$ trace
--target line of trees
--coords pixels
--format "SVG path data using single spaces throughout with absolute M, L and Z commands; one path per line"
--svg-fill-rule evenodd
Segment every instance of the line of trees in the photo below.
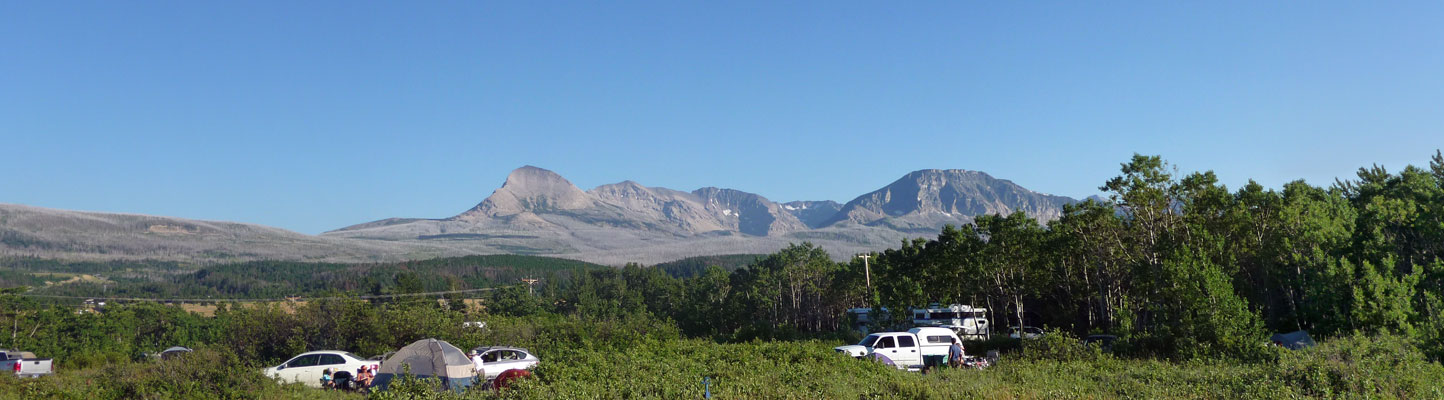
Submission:
M 1077 332 L 1119 334 L 1138 353 L 1185 357 L 1249 353 L 1271 332 L 1305 330 L 1325 336 L 1355 332 L 1400 334 L 1417 338 L 1435 358 L 1444 354 L 1444 260 L 1444 158 L 1437 152 L 1427 169 L 1410 166 L 1394 174 L 1381 167 L 1360 168 L 1357 179 L 1337 181 L 1327 189 L 1296 180 L 1275 191 L 1252 181 L 1235 191 L 1223 186 L 1211 171 L 1181 175 L 1158 156 L 1136 155 L 1100 188 L 1108 197 L 1065 206 L 1061 217 L 1044 224 L 1021 213 L 980 216 L 970 225 L 944 228 L 935 239 L 912 239 L 872 257 L 873 291 L 866 290 L 862 259 L 839 263 L 811 244 L 794 245 L 732 272 L 712 267 L 689 279 L 675 279 L 660 271 L 634 265 L 618 270 L 593 270 L 582 274 L 567 288 L 540 296 L 529 310 L 602 315 L 642 311 L 673 319 L 687 334 L 735 339 L 795 337 L 839 332 L 846 327 L 845 309 L 866 304 L 900 310 L 936 302 L 985 306 L 993 312 L 994 325 L 1040 325 Z
M 1251 181 L 1237 191 L 1228 191 L 1211 171 L 1181 176 L 1159 157 L 1138 155 L 1122 166 L 1122 173 L 1101 186 L 1108 199 L 1065 206 L 1062 217 L 1045 226 L 1021 214 L 981 216 L 972 225 L 944 229 L 936 240 L 914 240 L 880 254 L 875 269 L 880 303 L 900 307 L 934 301 L 986 304 L 992 309 L 1007 308 L 1007 321 L 1042 324 L 1081 332 L 1104 332 L 1129 336 L 1146 351 L 1167 354 L 1242 352 L 1268 331 L 1309 330 L 1326 336 L 1352 331 L 1407 334 L 1424 340 L 1437 357 L 1444 324 L 1438 317 L 1444 272 L 1444 160 L 1437 151 L 1428 170 L 1411 166 L 1393 174 L 1378 166 L 1359 169 L 1357 180 L 1339 181 L 1326 189 L 1295 180 L 1276 192 Z

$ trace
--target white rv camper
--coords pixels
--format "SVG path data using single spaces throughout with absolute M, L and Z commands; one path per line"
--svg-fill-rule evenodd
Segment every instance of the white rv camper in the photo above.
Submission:
M 986 308 L 976 308 L 969 305 L 954 304 L 946 306 L 933 304 L 926 308 L 912 308 L 913 323 L 917 326 L 932 326 L 952 329 L 958 336 L 964 339 L 987 339 L 990 334 Z

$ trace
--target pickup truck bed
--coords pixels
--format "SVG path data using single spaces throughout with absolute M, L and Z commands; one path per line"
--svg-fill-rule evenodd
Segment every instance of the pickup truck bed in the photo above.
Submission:
M 45 375 L 53 374 L 53 360 L 48 358 L 37 358 L 33 353 L 9 351 L 0 350 L 0 374 L 9 371 L 20 377 L 37 377 Z

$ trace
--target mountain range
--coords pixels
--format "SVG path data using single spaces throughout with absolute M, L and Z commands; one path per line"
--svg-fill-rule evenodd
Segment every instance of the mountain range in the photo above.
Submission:
M 977 215 L 1022 212 L 1043 221 L 1056 219 L 1072 198 L 1039 193 L 975 170 L 921 170 L 910 173 L 888 185 L 843 204 L 831 201 L 776 202 L 754 193 L 708 186 L 688 192 L 625 181 L 583 190 L 552 171 L 526 165 L 511 172 L 499 189 L 475 206 L 449 218 L 391 218 L 349 226 L 313 236 L 257 225 L 123 214 L 77 212 L 16 205 L 0 205 L 0 250 L 5 254 L 77 258 L 148 258 L 199 261 L 271 258 L 346 261 L 384 261 L 458 255 L 508 253 L 558 256 L 608 264 L 631 262 L 653 263 L 703 255 L 771 252 L 794 242 L 808 241 L 819 244 L 839 258 L 857 252 L 895 247 L 904 238 L 933 236 L 945 224 L 968 224 Z

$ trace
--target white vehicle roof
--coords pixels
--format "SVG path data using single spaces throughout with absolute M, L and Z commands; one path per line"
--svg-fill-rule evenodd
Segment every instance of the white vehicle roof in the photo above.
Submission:
M 337 350 L 320 350 L 318 351 L 311 351 L 303 353 L 297 355 L 292 357 L 291 359 L 302 356 L 318 354 L 333 354 L 338 355 L 355 360 L 360 361 L 364 361 L 365 359 L 353 354 L 349 352 Z
M 925 336 L 942 335 L 957 338 L 956 333 L 951 329 L 944 327 L 914 327 L 916 328 L 909 329 L 908 332 L 919 336 Z

